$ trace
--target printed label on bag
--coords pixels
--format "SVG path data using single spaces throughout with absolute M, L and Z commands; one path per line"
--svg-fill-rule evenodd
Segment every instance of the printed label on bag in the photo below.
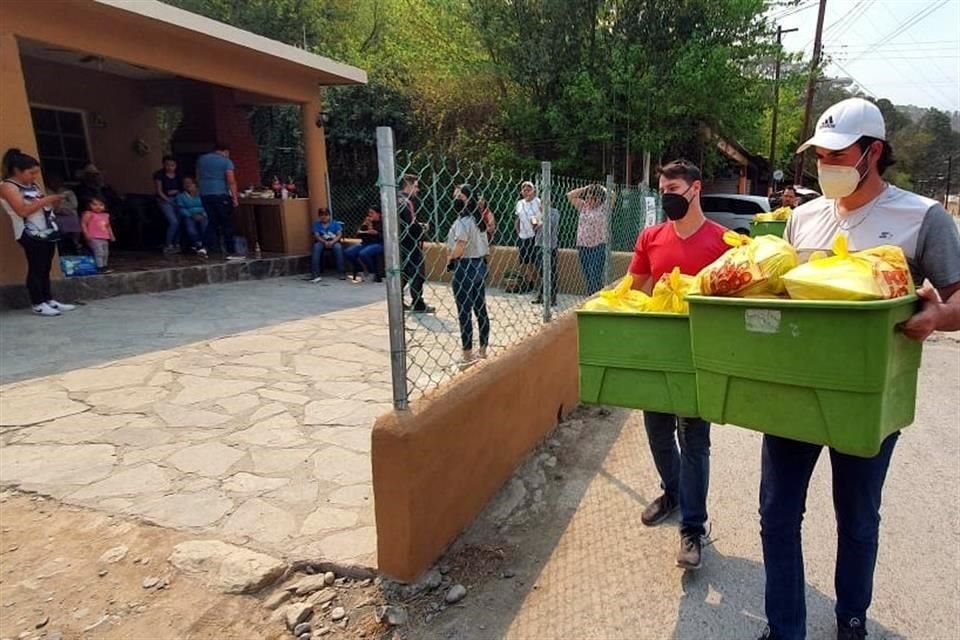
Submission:
M 778 310 L 766 309 L 749 309 L 745 311 L 745 327 L 747 331 L 755 333 L 774 334 L 779 333 L 781 320 L 781 312 Z

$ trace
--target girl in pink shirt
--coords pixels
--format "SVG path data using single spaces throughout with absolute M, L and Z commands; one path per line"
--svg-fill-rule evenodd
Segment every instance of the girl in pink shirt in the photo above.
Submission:
M 85 240 L 94 255 L 97 268 L 102 273 L 108 273 L 109 243 L 115 241 L 115 238 L 110 221 L 110 215 L 105 209 L 105 203 L 100 198 L 91 198 L 81 220 L 81 225 Z

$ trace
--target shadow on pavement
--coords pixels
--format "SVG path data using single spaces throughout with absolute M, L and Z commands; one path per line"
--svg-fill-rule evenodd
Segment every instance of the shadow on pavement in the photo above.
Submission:
M 421 610 L 420 623 L 409 630 L 410 637 L 422 640 L 455 638 L 459 640 L 483 640 L 506 637 L 529 596 L 539 590 L 541 578 L 561 539 L 567 532 L 593 480 L 603 472 L 602 468 L 626 424 L 627 412 L 580 408 L 552 434 L 551 441 L 562 443 L 562 449 L 554 452 L 559 460 L 555 468 L 542 468 L 534 464 L 540 451 L 535 451 L 513 478 L 523 480 L 528 489 L 526 505 L 505 514 L 502 507 L 506 487 L 492 501 L 471 527 L 437 565 L 449 567 L 450 581 L 463 583 L 470 592 L 465 611 L 455 607 L 424 623 Z M 530 503 L 537 480 L 530 481 L 538 469 L 545 471 L 549 507 L 538 507 L 535 499 Z M 587 435 L 585 420 L 588 416 L 593 427 Z M 550 447 L 541 447 L 542 452 L 551 452 Z M 543 508 L 549 509 L 549 515 L 544 515 Z M 593 552 L 604 553 L 598 546 Z M 565 634 L 557 637 L 578 637 Z
M 0 383 L 4 384 L 96 365 L 114 360 L 248 331 L 266 328 L 282 323 L 371 305 L 385 300 L 385 287 L 373 283 L 357 285 L 331 278 L 314 285 L 297 276 L 194 287 L 164 292 L 130 295 L 93 301 L 59 317 L 45 318 L 33 315 L 27 310 L 0 312 Z M 377 311 L 386 327 L 385 303 L 382 311 Z
M 696 572 L 686 572 L 682 579 L 683 593 L 679 602 L 676 626 L 671 638 L 675 640 L 702 640 L 706 638 L 737 638 L 741 640 L 756 640 L 765 628 L 764 597 L 764 570 L 762 564 L 751 560 L 720 554 L 712 544 L 704 550 L 704 567 Z M 835 600 L 807 584 L 807 637 L 811 640 L 833 640 L 836 636 L 836 629 L 833 623 Z M 905 640 L 905 637 L 868 620 L 869 637 L 887 640 Z

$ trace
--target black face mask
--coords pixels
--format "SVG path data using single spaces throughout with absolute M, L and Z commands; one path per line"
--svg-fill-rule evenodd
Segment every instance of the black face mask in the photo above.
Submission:
M 662 207 L 667 218 L 672 221 L 678 221 L 685 217 L 689 209 L 690 201 L 683 196 L 690 190 L 691 186 L 681 194 L 669 193 L 665 193 L 661 195 Z

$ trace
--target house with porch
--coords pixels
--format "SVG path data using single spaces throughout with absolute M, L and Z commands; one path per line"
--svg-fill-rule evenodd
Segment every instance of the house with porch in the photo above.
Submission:
M 113 188 L 125 195 L 125 243 L 143 242 L 143 220 L 153 215 L 153 173 L 160 168 L 166 145 L 184 169 L 190 172 L 196 157 L 220 140 L 230 146 L 239 190 L 262 185 L 269 177 L 261 176 L 257 146 L 246 116 L 252 106 L 284 104 L 300 107 L 306 184 L 297 186 L 309 196 L 298 200 L 243 199 L 234 219 L 238 234 L 272 254 L 301 254 L 309 252 L 311 213 L 329 202 L 322 87 L 366 83 L 365 71 L 153 0 L 46 0 L 41 4 L 22 3 L 5 6 L 0 28 L 0 148 L 17 147 L 40 159 L 44 173 L 54 172 L 69 181 L 89 162 L 96 165 Z M 0 223 L 0 286 L 24 282 L 25 262 L 8 223 Z M 164 111 L 178 114 L 176 123 L 165 137 L 161 123 Z

